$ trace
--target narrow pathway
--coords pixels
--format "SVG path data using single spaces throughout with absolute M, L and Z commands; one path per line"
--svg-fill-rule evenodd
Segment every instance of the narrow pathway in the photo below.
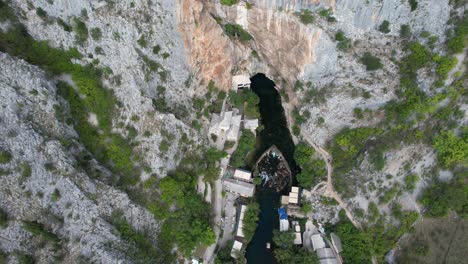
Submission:
M 345 212 L 347 216 L 356 228 L 362 229 L 361 224 L 355 220 L 354 216 L 348 208 L 347 204 L 343 201 L 339 195 L 334 189 L 332 179 L 333 168 L 332 165 L 332 158 L 330 154 L 324 149 L 314 143 L 310 136 L 301 132 L 302 137 L 319 153 L 326 163 L 327 169 L 327 180 L 325 194 L 323 195 L 333 198 L 337 201 L 339 205 Z

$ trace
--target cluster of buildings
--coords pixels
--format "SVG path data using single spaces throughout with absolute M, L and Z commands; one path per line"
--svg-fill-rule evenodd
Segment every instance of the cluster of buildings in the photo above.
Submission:
M 313 249 L 316 253 L 320 264 L 339 264 L 343 263 L 343 262 L 339 254 L 342 250 L 341 240 L 333 233 L 331 233 L 331 243 L 322 233 L 313 233 L 308 236 L 304 236 L 304 239 L 309 239 L 311 243 Z

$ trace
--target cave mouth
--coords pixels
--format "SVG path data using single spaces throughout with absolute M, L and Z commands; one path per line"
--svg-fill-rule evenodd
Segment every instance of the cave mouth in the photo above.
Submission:
M 282 155 L 289 166 L 290 170 L 290 182 L 295 183 L 295 176 L 300 170 L 293 157 L 295 146 L 287 124 L 287 120 L 281 102 L 281 97 L 273 81 L 269 79 L 262 73 L 258 73 L 251 78 L 251 90 L 259 96 L 260 101 L 258 106 L 261 118 L 261 123 L 265 128 L 257 134 L 255 151 L 252 160 L 254 163 L 248 166 L 254 168 L 256 164 L 265 152 L 274 145 Z M 272 244 L 273 230 L 278 228 L 279 220 L 277 210 L 280 205 L 280 196 L 289 190 L 290 183 L 279 189 L 264 184 L 257 186 L 255 198 L 260 207 L 258 226 L 251 241 L 247 247 L 245 256 L 248 263 L 276 263 L 272 249 L 267 249 L 267 243 Z M 259 166 L 258 170 L 263 169 Z

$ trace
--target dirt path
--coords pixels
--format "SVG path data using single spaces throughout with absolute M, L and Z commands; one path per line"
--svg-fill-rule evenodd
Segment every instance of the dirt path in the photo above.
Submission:
M 321 156 L 326 163 L 327 169 L 327 174 L 326 189 L 324 195 L 328 197 L 334 198 L 338 203 L 340 207 L 344 210 L 347 216 L 356 228 L 362 229 L 361 224 L 355 220 L 354 216 L 348 208 L 347 204 L 343 201 L 339 195 L 334 189 L 332 179 L 333 168 L 332 165 L 332 157 L 326 150 L 319 146 L 314 143 L 310 136 L 306 134 L 301 131 L 301 135 Z M 293 91 L 288 91 L 289 102 L 283 102 L 283 106 L 286 115 L 289 128 L 292 131 L 293 118 L 292 113 L 295 107 L 299 105 L 297 97 Z M 324 183 L 320 183 L 314 187 L 311 191 L 313 192 Z M 293 136 L 294 141 L 297 145 L 298 141 L 297 137 Z
M 302 137 L 319 153 L 326 163 L 327 169 L 327 176 L 326 189 L 324 195 L 333 198 L 337 201 L 339 205 L 345 212 L 347 216 L 356 228 L 362 229 L 361 224 L 355 220 L 354 216 L 348 208 L 347 204 L 343 201 L 339 195 L 334 189 L 332 179 L 333 168 L 332 165 L 332 158 L 330 154 L 324 149 L 314 143 L 310 136 L 301 132 Z

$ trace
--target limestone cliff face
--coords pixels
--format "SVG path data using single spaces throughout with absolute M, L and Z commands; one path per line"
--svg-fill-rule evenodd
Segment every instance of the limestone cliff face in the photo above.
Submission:
M 220 87 L 225 89 L 230 87 L 232 72 L 238 62 L 239 59 L 235 51 L 242 48 L 235 45 L 224 33 L 221 27 L 212 16 L 202 2 L 197 0 L 180 0 L 179 27 L 184 40 L 184 44 L 189 54 L 189 60 L 191 65 L 197 76 L 207 84 L 211 79 Z

